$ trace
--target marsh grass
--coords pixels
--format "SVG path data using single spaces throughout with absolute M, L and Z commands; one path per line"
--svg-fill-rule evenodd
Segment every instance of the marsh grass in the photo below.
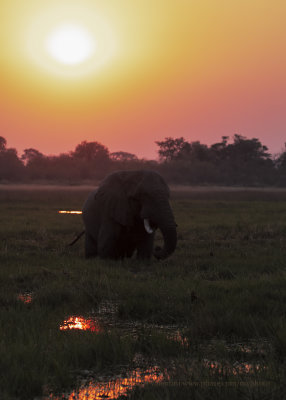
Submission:
M 39 190 L 27 191 L 7 190 L 0 193 L 0 393 L 3 399 L 32 399 L 48 390 L 59 392 L 76 384 L 76 376 L 83 370 L 91 370 L 95 373 L 111 371 L 121 365 L 132 365 L 135 355 L 139 353 L 165 367 L 175 364 L 170 382 L 138 389 L 130 396 L 135 399 L 184 398 L 228 398 L 238 392 L 247 398 L 260 399 L 262 394 L 271 398 L 281 397 L 285 375 L 286 335 L 286 197 L 284 192 L 246 191 L 213 191 L 177 192 L 173 195 L 172 202 L 178 226 L 178 247 L 173 257 L 160 262 L 140 263 L 134 259 L 118 262 L 95 259 L 86 261 L 83 257 L 83 239 L 71 248 L 67 245 L 82 228 L 81 216 L 75 215 L 61 215 L 56 212 L 61 209 L 80 209 L 87 194 L 86 190 Z M 59 326 L 69 315 L 96 313 L 103 301 L 117 304 L 115 315 L 106 313 L 105 319 L 144 323 L 146 327 L 134 336 L 115 327 L 100 333 L 73 331 L 60 331 Z M 263 367 L 255 374 L 222 372 L 219 368 L 210 369 L 204 359 L 229 366 L 239 362 L 257 362 Z M 156 328 L 157 324 L 166 325 L 173 324 L 188 342 L 187 347 Z M 232 346 L 243 341 L 266 345 L 263 352 L 256 351 L 254 344 L 248 352 L 237 349 L 233 351 Z M 32 293 L 32 303 L 24 304 L 18 297 L 20 293 Z M 193 382 L 221 382 L 221 388 L 204 383 L 194 387 Z M 226 387 L 226 381 L 236 381 L 236 387 Z M 170 384 L 176 382 L 187 381 L 188 385 Z M 158 233 L 156 240 L 159 244 L 163 240 Z

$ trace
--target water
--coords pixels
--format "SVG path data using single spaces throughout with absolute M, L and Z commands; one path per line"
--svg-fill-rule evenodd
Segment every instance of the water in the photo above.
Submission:
M 103 327 L 97 322 L 95 318 L 90 318 L 88 319 L 81 316 L 72 316 L 67 319 L 63 321 L 63 322 L 59 327 L 60 330 L 70 330 L 72 329 L 89 331 L 98 333 L 103 331 Z
M 80 214 L 78 215 L 82 214 L 82 211 L 70 210 L 72 211 L 63 210 L 58 211 L 59 214 Z
M 121 396 L 126 395 L 136 386 L 143 386 L 148 383 L 160 383 L 165 379 L 163 373 L 157 365 L 144 370 L 139 368 L 136 368 L 116 377 L 109 379 L 102 377 L 98 380 L 94 379 L 87 379 L 83 380 L 79 388 L 68 393 L 64 393 L 58 396 L 58 395 L 51 394 L 43 398 L 43 400 L 93 400 L 112 399 L 116 399 Z
M 32 298 L 33 296 L 32 292 L 26 292 L 18 294 L 17 299 L 26 304 L 30 304 L 32 302 Z
M 96 310 L 84 315 L 68 315 L 59 325 L 59 329 L 66 335 L 72 330 L 90 331 L 95 334 L 110 332 L 114 329 L 119 330 L 121 336 L 130 336 L 136 340 L 140 335 L 151 335 L 158 332 L 168 339 L 179 343 L 186 351 L 186 356 L 182 362 L 175 359 L 157 360 L 153 359 L 145 360 L 139 353 L 135 356 L 131 366 L 120 366 L 117 370 L 113 370 L 108 376 L 95 374 L 91 371 L 78 371 L 76 389 L 61 394 L 49 393 L 40 400 L 81 400 L 117 399 L 121 396 L 125 396 L 137 386 L 143 386 L 147 384 L 163 384 L 181 382 L 194 383 L 202 370 L 207 371 L 208 378 L 228 377 L 241 379 L 247 376 L 256 377 L 267 368 L 261 364 L 261 359 L 269 349 L 269 343 L 265 341 L 247 341 L 243 343 L 228 344 L 214 340 L 200 345 L 199 354 L 204 355 L 201 359 L 197 359 L 191 354 L 192 350 L 191 344 L 184 334 L 184 328 L 177 325 L 162 325 L 150 324 L 138 321 L 122 321 L 117 318 L 118 303 L 103 301 Z M 246 361 L 240 362 L 220 361 L 216 360 L 216 346 L 223 346 L 227 353 L 240 352 L 252 357 L 251 362 Z M 27 305 L 33 303 L 33 293 L 28 292 L 18 294 L 18 300 Z M 257 361 L 254 360 L 257 355 Z

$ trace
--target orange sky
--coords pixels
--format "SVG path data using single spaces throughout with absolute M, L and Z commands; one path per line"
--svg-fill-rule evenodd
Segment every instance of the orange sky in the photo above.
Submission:
M 248 137 L 257 137 L 274 152 L 280 151 L 286 140 L 285 130 L 286 124 L 286 4 L 285 0 L 109 0 L 64 0 L 2 0 L 0 7 L 0 89 L 0 136 L 6 137 L 9 147 L 16 147 L 21 153 L 24 148 L 34 147 L 46 154 L 56 154 L 74 149 L 82 140 L 99 141 L 113 151 L 128 151 L 147 158 L 157 157 L 154 141 L 169 136 L 184 136 L 188 141 L 197 140 L 209 144 L 219 141 L 222 135 L 242 134 Z M 76 65 L 65 65 L 53 58 L 46 49 L 46 42 L 55 28 L 64 24 L 80 25 L 92 36 L 97 46 L 93 53 L 84 61 Z

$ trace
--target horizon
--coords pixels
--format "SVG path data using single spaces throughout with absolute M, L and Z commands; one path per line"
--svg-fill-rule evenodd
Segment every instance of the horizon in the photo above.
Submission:
M 63 151 L 59 153 L 51 153 L 47 154 L 32 146 L 23 150 L 19 151 L 19 149 L 15 148 L 17 155 L 19 159 L 25 154 L 24 151 L 27 150 L 35 150 L 40 152 L 45 157 L 59 157 L 62 155 L 69 155 L 73 156 L 73 154 L 78 146 L 84 143 L 96 143 L 101 146 L 106 148 L 109 155 L 110 156 L 115 153 L 124 153 L 129 154 L 135 156 L 139 160 L 144 161 L 151 161 L 160 162 L 161 160 L 159 152 L 163 148 L 155 140 L 154 147 L 158 146 L 156 150 L 154 150 L 155 154 L 154 158 L 142 157 L 135 153 L 128 152 L 124 149 L 119 150 L 115 151 L 111 151 L 106 144 L 95 141 L 88 141 L 84 140 L 77 144 L 74 149 Z M 224 136 L 220 138 L 221 140 L 209 144 L 200 142 L 199 140 L 194 140 L 190 142 L 183 137 L 178 138 L 172 137 L 165 137 L 161 143 L 166 142 L 167 139 L 175 140 L 179 139 L 183 139 L 187 143 L 198 143 L 203 146 L 207 146 L 210 150 L 212 146 L 218 143 L 222 143 L 225 138 L 227 146 L 231 145 L 235 143 L 235 135 L 232 136 Z M 286 148 L 286 141 L 282 147 L 281 145 L 281 150 L 277 152 L 273 152 L 262 142 L 257 138 L 253 137 L 249 138 L 242 135 L 237 135 L 242 139 L 248 141 L 254 141 L 258 140 L 261 146 L 266 146 L 266 150 L 268 153 L 271 159 L 275 160 L 275 157 L 280 155 L 285 154 Z M 4 137 L 0 136 L 6 142 L 4 146 L 5 149 L 10 149 L 12 148 Z
M 285 42 L 286 30 L 284 19 L 286 2 L 279 0 L 273 5 L 267 0 L 255 2 L 233 0 L 230 5 L 220 0 L 214 4 L 211 0 L 190 3 L 183 0 L 170 4 L 160 0 L 147 0 L 135 3 L 130 0 L 104 2 L 100 0 L 95 4 L 92 0 L 74 1 L 44 1 L 28 0 L 22 4 L 14 0 L 2 2 L 0 6 L 0 32 L 2 37 L 1 72 L 0 135 L 6 138 L 8 147 L 16 148 L 19 152 L 32 147 L 47 155 L 56 155 L 71 151 L 82 141 L 96 141 L 106 146 L 111 152 L 124 151 L 135 154 L 140 158 L 152 159 L 157 158 L 155 142 L 168 137 L 183 137 L 190 142 L 197 140 L 208 145 L 220 141 L 222 136 L 242 135 L 249 139 L 258 138 L 273 156 L 281 151 L 285 142 L 286 66 Z
M 25 147 L 19 149 L 15 147 L 9 145 L 8 140 L 7 143 L 6 148 L 15 148 L 19 157 L 24 154 L 24 150 L 29 149 L 34 149 L 39 151 L 46 157 L 56 157 L 62 154 L 68 154 L 74 151 L 76 146 L 83 142 L 97 142 L 96 140 L 88 141 L 84 139 L 82 141 L 76 144 L 73 149 L 68 149 L 53 153 L 46 153 L 40 149 L 35 147 L 32 145 L 29 147 L 23 148 Z M 126 151 L 126 149 L 122 148 L 119 150 L 112 150 L 104 143 L 98 142 L 100 145 L 105 146 L 108 150 L 110 154 L 117 152 L 124 152 L 129 153 L 135 155 L 139 159 L 144 159 L 152 161 L 159 161 L 158 148 L 156 150 L 156 141 L 153 141 L 154 147 L 152 154 L 150 151 L 151 157 L 145 156 L 140 156 L 140 154 L 134 153 L 130 151 Z M 277 155 L 281 154 L 285 152 L 286 141 L 280 145 L 280 149 L 276 151 L 272 151 L 269 147 L 258 138 L 252 137 L 247 137 L 243 135 L 239 135 L 247 140 L 258 139 L 261 143 L 263 145 L 267 147 L 267 151 L 270 153 L 271 159 Z M 195 139 L 189 142 L 185 137 L 184 139 L 190 143 L 195 142 L 200 142 L 200 144 L 205 145 L 209 148 L 214 144 L 221 142 L 222 136 L 217 141 L 210 143 L 204 143 L 200 141 Z M 229 135 L 228 144 L 233 143 L 233 139 L 234 135 Z M 169 138 L 176 139 L 174 135 Z M 161 139 L 167 139 L 167 137 Z

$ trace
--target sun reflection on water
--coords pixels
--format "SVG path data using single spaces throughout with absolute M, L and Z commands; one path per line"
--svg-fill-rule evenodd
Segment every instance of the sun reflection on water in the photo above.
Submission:
M 22 293 L 18 295 L 18 300 L 19 300 L 26 304 L 30 304 L 32 301 L 32 294 L 30 293 Z
M 168 337 L 176 342 L 180 343 L 183 347 L 189 347 L 189 342 L 187 338 L 183 336 L 181 332 L 179 330 L 175 332 L 176 333 L 172 335 L 168 335 L 170 336 Z
M 102 332 L 103 330 L 101 326 L 97 323 L 95 319 L 86 319 L 82 317 L 78 316 L 71 316 L 71 317 L 64 321 L 62 325 L 61 324 L 59 330 L 70 330 L 74 329 L 79 330 L 87 330 L 93 332 Z
M 89 378 L 79 383 L 80 386 L 76 389 L 69 393 L 63 393 L 60 395 L 50 394 L 41 400 L 84 400 L 117 399 L 122 396 L 126 396 L 136 386 L 143 386 L 148 383 L 159 383 L 163 381 L 172 381 L 173 372 L 177 370 L 177 366 L 167 370 L 162 370 L 157 366 L 153 366 L 145 369 L 137 367 L 123 374 L 113 376 L 109 380 L 102 377 L 98 380 L 91 378 L 91 373 L 86 374 Z M 256 375 L 267 368 L 259 362 L 245 362 L 237 361 L 233 363 L 228 361 L 219 361 L 204 359 L 198 363 L 209 370 L 211 376 L 230 376 L 235 377 Z M 106 325 L 106 321 L 99 315 L 99 320 L 93 316 L 88 318 L 72 315 L 62 322 L 59 328 L 62 331 L 68 331 L 72 330 L 87 331 L 98 333 L 103 332 L 110 329 L 110 325 Z M 187 349 L 190 345 L 188 338 L 178 329 L 173 332 L 167 329 L 166 335 L 168 339 L 172 340 L 179 343 Z M 28 304 L 32 302 L 33 293 L 29 292 L 19 293 L 17 298 L 24 303 Z M 247 352 L 251 352 L 254 345 L 247 347 Z M 194 364 L 191 363 L 190 369 L 194 372 Z M 145 363 L 138 364 L 136 361 L 135 365 L 145 365 Z M 122 332 L 126 332 L 126 325 L 124 330 L 123 328 Z M 239 347 L 245 348 L 245 346 L 239 345 Z M 179 373 L 181 368 L 178 368 Z
M 82 211 L 70 210 L 72 211 L 63 210 L 58 211 L 59 214 L 82 214 Z
M 143 370 L 138 368 L 131 371 L 123 379 L 122 377 L 105 382 L 97 381 L 91 381 L 86 385 L 82 386 L 78 389 L 66 395 L 56 396 L 52 394 L 45 400 L 58 400 L 62 399 L 71 400 L 101 400 L 105 398 L 112 399 L 116 399 L 121 396 L 125 395 L 136 386 L 142 386 L 148 383 L 161 383 L 165 378 L 161 370 L 156 366 Z

